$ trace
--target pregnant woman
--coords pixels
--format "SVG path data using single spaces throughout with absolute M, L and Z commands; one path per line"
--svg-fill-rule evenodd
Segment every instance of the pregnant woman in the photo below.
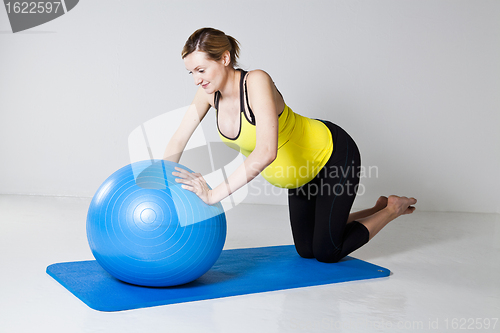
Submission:
M 243 186 L 260 174 L 273 185 L 288 189 L 289 209 L 293 238 L 298 254 L 305 258 L 315 258 L 322 262 L 336 262 L 368 242 L 373 237 L 389 222 L 401 215 L 413 213 L 417 199 L 397 196 L 380 197 L 372 208 L 350 214 L 358 186 L 361 161 L 358 147 L 348 133 L 332 122 L 305 117 L 293 111 L 286 103 L 270 77 L 264 70 L 245 71 L 238 68 L 239 42 L 221 31 L 211 28 L 203 28 L 194 32 L 188 39 L 182 51 L 183 62 L 199 88 L 179 127 L 168 144 L 163 158 L 177 163 L 190 137 L 211 107 L 215 108 L 217 129 L 223 142 L 248 157 L 226 181 L 211 190 L 201 175 L 178 168 L 173 174 L 185 189 L 192 191 L 208 204 L 215 204 Z

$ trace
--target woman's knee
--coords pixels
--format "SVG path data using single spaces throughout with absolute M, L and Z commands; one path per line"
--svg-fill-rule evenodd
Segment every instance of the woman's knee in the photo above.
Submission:
M 306 259 L 314 258 L 314 254 L 312 248 L 312 247 L 304 245 L 299 245 L 295 244 L 295 247 L 298 254 L 303 258 L 308 258 Z
M 333 250 L 335 251 L 326 250 L 323 248 L 318 249 L 314 249 L 314 256 L 319 262 L 328 263 L 334 263 L 338 262 L 343 258 L 341 255 L 341 251 L 339 250 Z

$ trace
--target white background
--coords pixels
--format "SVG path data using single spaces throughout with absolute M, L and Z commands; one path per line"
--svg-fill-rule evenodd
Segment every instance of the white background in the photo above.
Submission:
M 206 26 L 218 28 L 238 39 L 242 45 L 240 64 L 245 70 L 263 69 L 269 73 L 293 110 L 305 116 L 328 119 L 344 128 L 353 136 L 361 151 L 363 166 L 377 166 L 378 175 L 362 179 L 364 193 L 357 198 L 355 205 L 367 208 L 379 195 L 398 194 L 418 197 L 418 209 L 426 210 L 500 213 L 500 19 L 500 1 L 421 1 L 137 1 L 85 0 L 61 18 L 23 32 L 12 34 L 4 7 L 0 10 L 0 193 L 91 197 L 107 176 L 129 162 L 127 138 L 131 131 L 153 117 L 189 104 L 196 89 L 181 60 L 180 53 L 186 39 L 196 29 Z M 286 203 L 285 195 L 258 196 L 250 190 L 246 201 L 256 203 Z M 213 109 L 205 121 L 204 128 L 215 128 Z

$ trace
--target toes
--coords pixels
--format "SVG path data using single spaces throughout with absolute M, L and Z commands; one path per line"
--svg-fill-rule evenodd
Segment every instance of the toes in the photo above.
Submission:
M 412 197 L 410 198 L 404 197 L 405 201 L 408 206 L 416 204 L 417 200 L 416 199 Z
M 409 207 L 405 210 L 404 214 L 410 214 L 414 212 L 416 208 L 412 206 Z

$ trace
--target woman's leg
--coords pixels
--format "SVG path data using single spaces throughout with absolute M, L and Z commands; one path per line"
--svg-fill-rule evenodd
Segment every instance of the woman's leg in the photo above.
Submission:
M 357 220 L 364 218 L 368 217 L 372 215 L 385 208 L 387 205 L 388 198 L 384 196 L 381 196 L 377 201 L 374 207 L 356 212 L 350 213 L 347 223 Z
M 308 195 L 304 190 L 300 188 L 298 189 L 289 189 L 288 191 L 289 211 L 292 233 L 296 250 L 301 257 L 308 258 L 314 258 L 313 249 L 313 239 L 315 215 L 315 198 Z
M 364 225 L 368 229 L 369 233 L 369 239 L 371 239 L 385 226 L 391 221 L 400 216 L 406 214 L 411 214 L 416 208 L 412 206 L 418 202 L 415 198 L 400 197 L 393 195 L 389 196 L 387 205 L 385 208 L 370 216 L 365 218 L 359 219 L 358 222 Z
M 388 223 L 400 215 L 411 213 L 416 209 L 410 205 L 416 204 L 416 199 L 396 196 L 380 197 L 373 208 L 349 214 L 351 208 L 354 201 L 359 180 L 360 155 L 355 143 L 349 135 L 339 127 L 329 122 L 325 122 L 335 137 L 335 151 L 325 167 L 326 173 L 322 171 L 314 180 L 298 189 L 289 190 L 289 201 L 290 217 L 295 245 L 299 254 L 303 257 L 310 258 L 314 257 L 318 260 L 324 262 L 336 262 L 365 244 L 374 236 Z
M 310 184 L 316 186 L 315 192 L 319 193 L 316 199 L 316 204 L 313 246 L 313 252 L 316 259 L 323 262 L 336 262 L 363 245 L 369 240 L 369 231 L 364 225 L 356 221 L 347 224 L 350 211 L 356 195 L 357 187 L 359 183 L 359 174 L 361 161 L 359 151 L 354 141 L 343 129 L 329 122 L 325 122 L 332 133 L 336 133 L 335 144 L 335 150 L 325 167 Z

